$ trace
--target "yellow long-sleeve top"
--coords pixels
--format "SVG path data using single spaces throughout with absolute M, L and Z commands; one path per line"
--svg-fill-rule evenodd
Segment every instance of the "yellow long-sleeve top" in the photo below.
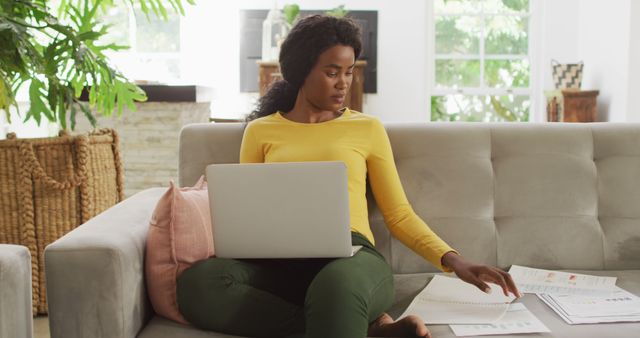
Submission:
M 441 259 L 444 254 L 454 250 L 435 234 L 413 210 L 406 197 L 397 172 L 389 140 L 383 125 L 376 117 L 345 109 L 342 115 L 332 120 L 318 123 L 302 123 L 289 120 L 279 112 L 251 121 L 245 129 L 240 152 L 240 163 L 323 161 L 342 161 L 347 165 L 350 219 L 351 230 L 362 234 L 374 244 L 374 238 L 368 220 L 368 213 L 366 195 L 366 177 L 368 173 L 373 194 L 390 233 L 411 249 L 442 270 L 446 270 L 441 263 Z

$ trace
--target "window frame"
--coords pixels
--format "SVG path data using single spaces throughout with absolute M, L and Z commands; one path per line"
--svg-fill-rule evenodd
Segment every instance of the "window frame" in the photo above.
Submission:
M 122 3 L 122 8 L 126 8 L 128 19 L 128 35 L 126 43 L 129 47 L 128 49 L 116 51 L 105 51 L 105 53 L 113 63 L 115 67 L 120 69 L 122 60 L 128 60 L 124 62 L 140 63 L 143 59 L 151 59 L 155 61 L 164 61 L 175 60 L 179 68 L 179 73 L 177 78 L 172 78 L 168 84 L 175 82 L 181 82 L 184 76 L 182 68 L 183 54 L 183 49 L 181 43 L 177 51 L 169 52 L 142 52 L 138 51 L 137 32 L 138 28 L 136 16 L 136 10 L 140 15 L 142 11 L 139 4 L 133 5 L 129 3 Z M 183 16 L 177 14 L 172 10 L 168 10 L 168 15 L 177 15 L 178 25 L 178 41 L 181 42 L 183 30 L 182 26 L 183 22 Z M 151 83 L 163 80 L 156 78 L 137 78 L 126 73 L 125 76 L 129 77 L 133 80 L 138 81 L 147 81 Z M 155 19 L 162 20 L 162 18 L 156 17 L 154 13 L 150 12 L 149 17 Z
M 437 122 L 431 120 L 432 114 L 430 101 L 433 96 L 455 95 L 488 96 L 512 95 L 517 96 L 528 96 L 530 101 L 529 116 L 528 122 L 539 122 L 544 121 L 544 102 L 542 102 L 542 89 L 540 69 L 540 60 L 543 52 L 540 47 L 542 35 L 539 15 L 543 1 L 530 0 L 528 13 L 498 13 L 481 11 L 480 13 L 456 13 L 436 14 L 434 0 L 427 0 L 427 30 L 426 34 L 427 58 L 426 76 L 427 80 L 427 106 L 425 118 L 427 122 Z M 436 29 L 436 16 L 454 17 L 459 16 L 472 16 L 477 17 L 484 22 L 480 30 L 479 54 L 438 54 L 435 49 Z M 485 54 L 485 47 L 486 31 L 484 23 L 485 17 L 498 16 L 516 16 L 528 19 L 528 54 Z M 478 60 L 480 64 L 480 87 L 467 87 L 445 88 L 437 87 L 435 75 L 436 64 L 437 60 Z M 484 79 L 485 65 L 486 60 L 529 60 L 529 87 L 487 87 Z

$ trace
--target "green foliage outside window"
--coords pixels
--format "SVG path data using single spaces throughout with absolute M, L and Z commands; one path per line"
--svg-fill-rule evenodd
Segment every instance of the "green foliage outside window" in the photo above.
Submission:
M 435 0 L 435 53 L 442 56 L 435 60 L 435 84 L 437 89 L 458 91 L 458 94 L 436 95 L 431 97 L 432 121 L 528 121 L 531 103 L 529 97 L 524 95 L 512 95 L 510 89 L 529 89 L 530 79 L 528 14 L 529 8 L 529 0 Z M 457 88 L 468 88 L 505 89 L 503 95 L 471 95 L 465 94 Z M 480 58 L 483 26 L 484 28 L 484 63 Z M 500 56 L 492 58 L 492 54 Z M 484 75 L 481 79 L 481 69 Z

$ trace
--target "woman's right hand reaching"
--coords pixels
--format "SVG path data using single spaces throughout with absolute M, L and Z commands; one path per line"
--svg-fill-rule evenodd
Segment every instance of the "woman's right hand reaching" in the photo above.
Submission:
M 454 252 L 447 252 L 442 258 L 442 264 L 446 267 L 451 268 L 460 279 L 466 282 L 474 285 L 484 292 L 490 292 L 490 287 L 485 283 L 489 282 L 499 285 L 503 290 L 504 295 L 508 296 L 509 291 L 517 298 L 523 297 L 517 288 L 510 274 L 498 268 L 486 265 L 472 263 L 466 260 L 461 256 Z

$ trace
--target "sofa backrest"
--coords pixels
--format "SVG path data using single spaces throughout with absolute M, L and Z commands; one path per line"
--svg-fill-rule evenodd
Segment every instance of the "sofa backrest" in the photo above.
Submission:
M 396 123 L 386 125 L 398 171 L 408 198 L 417 214 L 440 236 L 463 255 L 473 260 L 506 268 L 513 264 L 552 269 L 640 269 L 640 124 L 596 123 L 589 124 L 535 123 Z M 244 124 L 197 124 L 187 126 L 182 130 L 180 139 L 179 180 L 181 186 L 194 184 L 209 163 L 237 163 Z M 368 193 L 370 222 L 377 245 L 396 273 L 410 273 L 436 271 L 432 266 L 391 237 L 372 196 Z

